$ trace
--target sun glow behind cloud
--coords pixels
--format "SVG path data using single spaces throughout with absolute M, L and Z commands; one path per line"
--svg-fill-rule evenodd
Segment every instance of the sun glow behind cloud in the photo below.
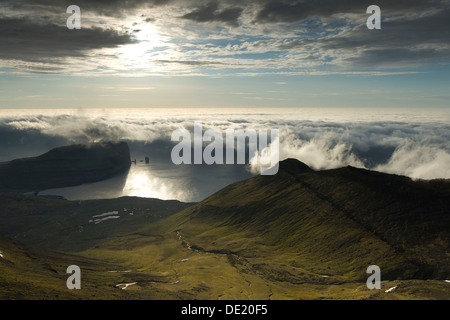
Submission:
M 164 200 L 177 199 L 181 201 L 190 201 L 196 196 L 192 189 L 190 189 L 180 177 L 172 178 L 169 176 L 160 176 L 156 170 L 152 170 L 152 168 L 139 163 L 135 165 L 132 165 L 121 195 L 141 197 L 164 199 Z
M 119 56 L 116 67 L 118 69 L 122 68 L 130 72 L 149 72 L 162 71 L 160 70 L 156 70 L 156 67 L 160 68 L 153 63 L 153 60 L 162 59 L 167 59 L 167 55 L 159 49 L 166 47 L 167 40 L 159 34 L 157 27 L 149 23 L 142 21 L 139 23 L 132 21 L 127 28 L 132 29 L 135 42 L 131 44 L 122 45 L 114 51 Z M 160 50 L 155 50 L 157 48 Z

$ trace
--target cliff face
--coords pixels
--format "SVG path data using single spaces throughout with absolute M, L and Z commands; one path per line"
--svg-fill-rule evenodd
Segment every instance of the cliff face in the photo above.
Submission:
M 99 143 L 87 145 L 75 145 L 62 147 L 53 149 L 42 155 L 37 157 L 18 159 L 8 162 L 0 163 L 0 189 L 5 191 L 9 190 L 14 191 L 37 191 L 46 189 L 72 186 L 104 180 L 129 169 L 130 165 L 130 152 L 127 143 L 123 142 L 115 143 L 109 142 L 107 143 Z

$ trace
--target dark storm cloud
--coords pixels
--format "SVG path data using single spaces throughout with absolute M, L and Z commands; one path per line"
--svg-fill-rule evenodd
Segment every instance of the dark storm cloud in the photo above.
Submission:
M 413 18 L 409 17 L 398 17 L 382 22 L 382 30 L 370 31 L 363 24 L 337 34 L 318 38 L 271 40 L 266 40 L 253 43 L 255 47 L 267 46 L 276 48 L 281 51 L 288 51 L 331 52 L 336 51 L 341 62 L 353 67 L 370 66 L 390 66 L 394 65 L 403 66 L 410 64 L 419 64 L 433 62 L 450 57 L 450 6 L 444 6 Z
M 198 22 L 223 22 L 233 26 L 238 26 L 238 19 L 244 9 L 236 7 L 232 8 L 227 8 L 222 10 L 218 10 L 219 6 L 218 2 L 211 2 L 181 17 L 184 19 L 192 20 Z
M 270 23 L 287 22 L 295 22 L 314 17 L 329 17 L 335 15 L 346 13 L 364 13 L 370 5 L 375 4 L 381 7 L 383 11 L 391 13 L 407 13 L 405 12 L 427 9 L 448 3 L 447 1 L 431 0 L 379 0 L 374 2 L 373 0 L 356 0 L 352 1 L 346 0 L 278 0 L 271 0 L 263 2 L 262 6 L 256 15 L 255 22 Z
M 34 12 L 36 11 L 58 13 L 64 13 L 66 8 L 71 5 L 77 5 L 84 11 L 92 11 L 98 14 L 101 14 L 109 16 L 120 16 L 123 12 L 144 7 L 155 7 L 167 5 L 173 1 L 171 0 L 129 0 L 125 1 L 121 0 L 79 0 L 75 1 L 71 0 L 21 0 L 7 1 L 0 1 L 0 3 L 6 2 L 10 8 L 14 10 L 21 9 L 30 10 Z
M 331 48 L 338 47 L 342 48 L 351 47 L 356 47 L 364 45 L 379 46 L 386 46 L 395 45 L 404 47 L 414 43 L 418 44 L 423 42 L 437 44 L 448 44 L 450 40 L 450 6 L 431 13 L 413 18 L 397 19 L 383 22 L 382 27 L 382 32 L 372 32 L 368 33 L 365 26 L 361 26 L 350 33 L 331 38 L 324 39 L 323 42 L 327 44 L 325 48 Z
M 450 57 L 450 50 L 441 51 L 434 49 L 416 49 L 418 50 L 398 48 L 392 49 L 387 48 L 385 49 L 381 49 L 365 50 L 360 56 L 347 58 L 345 60 L 349 65 L 362 67 L 367 66 L 379 66 L 386 67 L 398 65 L 404 66 L 410 64 L 417 65 L 431 62 Z
M 359 56 L 348 58 L 347 61 L 354 65 L 380 65 L 392 63 L 426 63 L 450 57 L 450 6 L 437 12 L 424 16 L 409 20 L 398 20 L 388 21 L 383 24 L 383 32 L 367 34 L 367 30 L 360 28 L 346 36 L 329 39 L 323 41 L 321 47 L 326 50 L 328 49 L 339 48 L 347 50 L 362 50 Z
M 97 28 L 83 28 L 79 30 L 70 30 L 65 26 L 60 26 L 52 24 L 44 24 L 23 18 L 0 18 L 0 41 L 2 48 L 0 51 L 0 59 L 17 59 L 25 61 L 40 61 L 45 58 L 79 57 L 84 56 L 86 51 L 94 49 L 109 48 L 133 42 L 132 37 L 128 34 L 124 34 L 114 30 Z

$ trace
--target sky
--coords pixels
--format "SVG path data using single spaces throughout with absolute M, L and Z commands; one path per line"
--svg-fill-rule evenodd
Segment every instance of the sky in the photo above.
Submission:
M 450 79 L 450 1 L 446 0 L 314 0 L 310 1 L 292 0 L 235 0 L 213 1 L 171 0 L 69 0 L 0 0 L 0 109 L 31 108 L 128 108 L 145 107 L 188 108 L 201 107 L 254 108 L 317 107 L 390 108 L 447 108 L 450 101 L 448 86 Z M 369 30 L 366 25 L 368 7 L 374 4 L 381 8 L 381 29 Z M 66 12 L 67 7 L 74 4 L 81 8 L 81 29 L 68 30 L 66 23 L 71 14 Z

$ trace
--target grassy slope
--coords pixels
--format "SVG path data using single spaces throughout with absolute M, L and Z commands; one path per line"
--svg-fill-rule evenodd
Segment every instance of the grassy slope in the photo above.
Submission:
M 170 218 L 173 230 L 180 229 L 182 234 L 194 244 L 207 251 L 222 250 L 251 257 L 255 252 L 278 256 L 284 253 L 291 258 L 294 266 L 307 267 L 314 274 L 332 274 L 338 279 L 360 280 L 365 277 L 365 268 L 371 264 L 379 264 L 388 278 L 441 278 L 448 275 L 449 269 L 448 240 L 449 214 L 443 210 L 449 199 L 447 195 L 423 194 L 400 200 L 402 191 L 395 193 L 399 186 L 394 184 L 391 191 L 378 180 L 375 191 L 364 185 L 374 185 L 365 179 L 348 186 L 334 176 L 342 177 L 342 172 L 303 173 L 296 176 L 283 172 L 276 177 L 258 177 L 231 186 L 180 214 Z M 407 181 L 410 188 L 406 193 L 417 191 L 426 192 L 428 186 L 423 187 Z M 264 261 L 258 261 L 257 267 L 265 268 Z M 385 176 L 389 181 L 397 177 Z M 439 203 L 434 209 L 433 203 Z
M 126 291 L 114 286 L 121 283 L 130 283 L 138 281 L 140 285 L 145 284 L 171 282 L 165 276 L 149 272 L 145 273 L 137 272 L 135 267 L 125 269 L 121 259 L 113 258 L 106 261 L 97 257 L 87 258 L 75 253 L 95 246 L 101 241 L 111 241 L 111 239 L 120 239 L 124 235 L 134 234 L 141 227 L 168 216 L 191 205 L 177 201 L 128 197 L 106 200 L 70 201 L 15 194 L 1 194 L 0 199 L 0 233 L 16 239 L 0 236 L 0 249 L 5 259 L 0 258 L 0 299 L 155 299 L 174 298 L 165 291 L 153 290 L 144 293 L 137 291 L 131 286 Z M 67 275 L 66 268 L 74 263 L 82 269 L 82 290 L 68 290 L 66 286 Z M 107 221 L 96 225 L 88 222 L 92 216 L 111 211 L 118 211 L 121 218 Z M 52 249 L 62 250 L 68 252 L 54 251 Z M 126 272 L 107 272 L 109 271 L 128 271 Z
M 0 194 L 0 234 L 12 237 L 26 244 L 46 248 L 65 251 L 81 251 L 96 245 L 99 241 L 103 241 L 136 231 L 143 226 L 175 213 L 192 205 L 178 201 L 127 197 L 103 200 L 71 201 L 16 194 Z M 93 216 L 117 210 L 121 218 L 97 224 L 88 221 L 93 220 Z
M 133 282 L 137 279 L 141 282 L 161 281 L 161 277 L 156 276 L 137 274 L 133 272 L 110 272 L 114 271 L 124 271 L 120 265 L 95 259 L 91 259 L 76 255 L 28 247 L 14 240 L 0 236 L 0 250 L 3 256 L 0 260 L 0 299 L 25 299 L 29 300 L 60 299 L 137 299 L 141 298 L 150 299 L 159 299 L 167 297 L 164 292 L 154 291 L 148 292 L 144 295 L 131 289 L 125 291 L 117 284 Z M 67 267 L 74 264 L 81 268 L 81 290 L 69 290 L 65 284 L 70 274 L 66 273 Z
M 449 277 L 448 231 L 449 227 L 448 201 L 448 182 L 413 182 L 406 178 L 349 168 L 319 172 L 304 170 L 293 170 L 289 167 L 275 176 L 267 177 L 261 176 L 231 185 L 198 204 L 144 228 L 137 234 L 101 244 L 98 248 L 83 252 L 86 256 L 117 260 L 145 274 L 151 272 L 172 279 L 172 284 L 154 284 L 150 287 L 170 292 L 176 298 L 224 299 L 244 298 L 257 299 L 306 299 L 337 298 L 342 299 L 383 298 L 450 298 L 450 286 L 441 280 Z M 399 280 L 382 284 L 384 289 L 399 285 L 392 293 L 369 291 L 365 285 L 367 267 L 374 263 L 381 267 L 383 280 Z M 143 293 L 149 290 L 148 286 L 137 286 Z M 437 279 L 424 281 L 411 279 Z

